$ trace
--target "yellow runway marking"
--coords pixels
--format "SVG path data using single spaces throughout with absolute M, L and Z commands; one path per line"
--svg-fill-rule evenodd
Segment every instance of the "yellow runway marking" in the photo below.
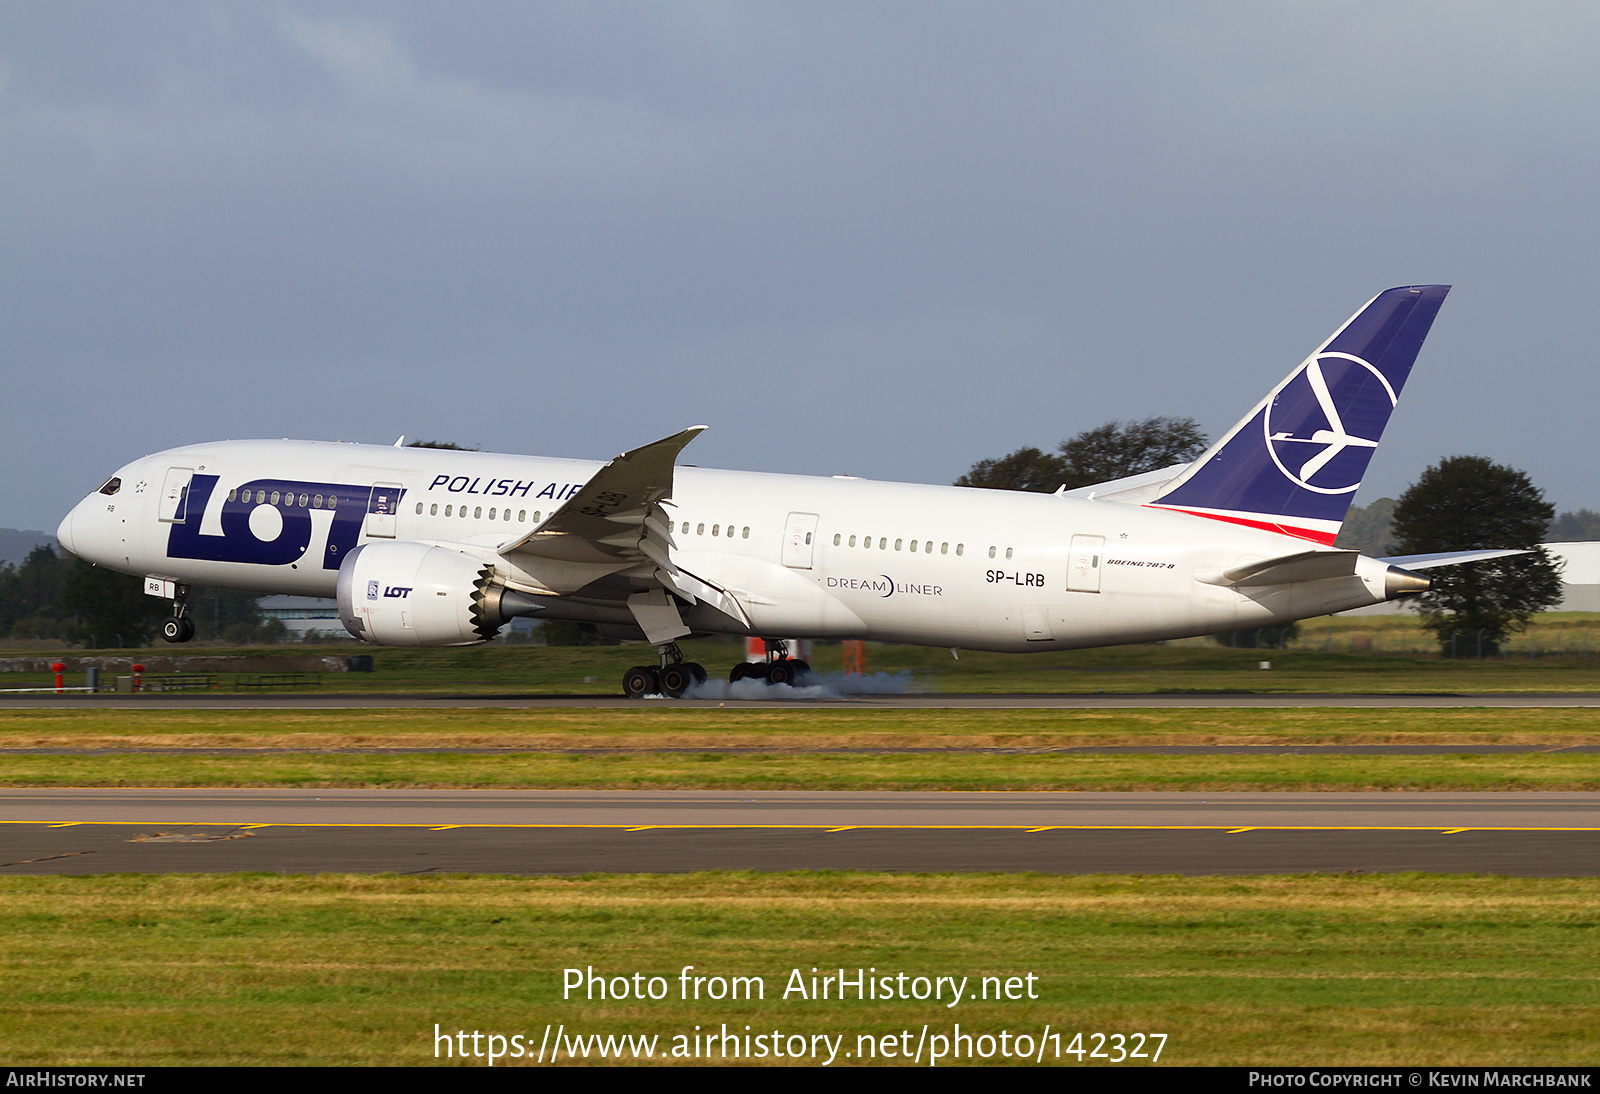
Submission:
M 1600 833 L 1600 826 L 1456 826 L 1266 825 L 1243 827 L 1228 825 L 1064 825 L 858 824 L 854 825 L 741 823 L 737 824 L 687 823 L 649 824 L 605 823 L 468 823 L 441 825 L 428 822 L 251 822 L 212 820 L 62 821 L 0 820 L 1 825 L 37 825 L 53 828 L 93 825 L 223 826 L 256 829 L 277 827 L 290 828 L 409 829 L 440 831 L 456 829 L 585 829 L 635 832 L 654 830 L 782 830 L 836 832 L 859 830 L 886 831 L 1014 831 L 1024 833 L 1055 831 L 1213 831 L 1229 834 L 1253 832 L 1427 832 L 1450 835 L 1471 832 L 1549 832 Z

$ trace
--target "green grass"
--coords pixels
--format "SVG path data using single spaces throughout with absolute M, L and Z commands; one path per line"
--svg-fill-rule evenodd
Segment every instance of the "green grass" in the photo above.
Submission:
M 1600 1049 L 1600 880 L 1324 876 L 1224 878 L 728 874 L 560 879 L 346 877 L 65 877 L 0 879 L 0 926 L 8 941 L 0 961 L 0 1053 L 10 1065 L 434 1064 L 434 1029 L 520 1034 L 536 1047 L 547 1022 L 580 1034 L 659 1034 L 661 1047 L 694 1029 L 841 1035 L 852 1052 L 858 1035 L 964 1031 L 970 1034 L 1166 1032 L 1163 1065 L 1591 1065 Z M 961 1003 L 781 999 L 793 969 L 809 980 L 812 967 L 916 976 L 1035 977 L 1037 999 Z M 592 968 L 605 975 L 661 975 L 673 996 L 659 1002 L 562 999 L 562 970 Z M 683 1002 L 676 997 L 683 965 L 704 976 L 761 976 L 764 1001 Z
M 14 710 L 0 707 L 0 748 L 210 747 L 303 748 L 401 747 L 569 749 L 599 747 L 637 749 L 674 747 L 802 749 L 861 747 L 1051 748 L 1088 745 L 1311 744 L 1516 744 L 1545 747 L 1591 743 L 1600 739 L 1600 710 L 1589 708 L 1506 708 L 1084 709 L 876 709 L 839 705 L 784 709 L 757 703 L 714 707 L 691 707 L 662 702 L 607 708 L 439 708 L 300 710 L 138 710 L 77 707 Z
M 1570 709 L 1088 711 L 815 709 L 691 708 L 654 704 L 628 709 L 261 710 L 197 711 L 83 709 L 0 711 L 0 749 L 70 749 L 69 754 L 0 754 L 0 786 L 171 786 L 660 788 L 902 790 L 1600 790 L 1600 755 L 1558 751 L 1600 738 L 1600 710 Z M 1461 755 L 1097 755 L 1069 750 L 1092 746 L 1331 745 L 1458 745 Z M 1482 745 L 1517 745 L 1516 753 L 1471 753 Z M 193 749 L 177 755 L 116 749 Z
M 1304 622 L 1300 639 L 1288 651 L 1224 649 L 1208 639 L 1052 653 L 1003 654 L 963 651 L 957 661 L 948 650 L 868 643 L 868 671 L 910 674 L 915 689 L 947 693 L 1231 691 L 1270 692 L 1393 692 L 1600 691 L 1600 614 L 1554 613 L 1538 617 L 1528 632 L 1512 640 L 1510 659 L 1439 660 L 1435 642 L 1411 616 L 1332 617 Z M 371 674 L 332 673 L 324 677 L 318 693 L 523 694 L 618 694 L 622 673 L 632 664 L 655 661 L 654 650 L 640 644 L 599 647 L 552 647 L 495 643 L 481 648 L 389 649 L 343 643 L 238 648 L 158 646 L 139 651 L 41 651 L 32 655 L 137 656 L 149 661 L 178 655 L 276 657 L 373 655 L 376 671 Z M 742 657 L 742 645 L 724 638 L 684 643 L 685 655 L 720 676 Z M 842 670 L 840 646 L 817 643 L 810 659 L 820 673 Z M 46 673 L 5 673 L 0 687 L 44 687 L 54 682 Z M 217 673 L 222 689 L 232 688 L 233 673 Z M 29 655 L 21 648 L 4 652 L 7 657 Z M 73 673 L 67 683 L 82 684 L 82 673 Z M 1259 670 L 1261 660 L 1271 661 L 1271 671 Z
M 997 791 L 1589 791 L 1600 790 L 1600 757 L 1591 755 L 1303 756 L 1060 756 L 785 754 L 707 754 L 590 756 L 562 754 L 355 756 L 316 754 L 264 756 L 36 756 L 0 758 L 0 785 L 39 787 L 134 786 L 623 789 Z

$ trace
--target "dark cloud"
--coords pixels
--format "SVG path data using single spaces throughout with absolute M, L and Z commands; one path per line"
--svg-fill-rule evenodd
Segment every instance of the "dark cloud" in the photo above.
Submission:
M 697 421 L 712 424 L 689 457 L 700 464 L 946 482 L 975 460 L 1119 418 L 1191 414 L 1219 433 L 1364 300 L 1393 283 L 1456 282 L 1363 494 L 1394 493 L 1439 456 L 1474 451 L 1527 469 L 1564 508 L 1600 504 L 1578 461 L 1548 438 L 1580 435 L 1595 249 L 1594 43 L 1600 16 L 1585 4 L 967 4 L 9 4 L 0 12 L 0 340 L 13 389 L 0 446 L 11 467 L 45 466 L 0 488 L 4 524 L 47 527 L 110 468 L 146 451 L 220 437 L 285 435 L 389 442 L 402 431 L 507 450 L 601 458 Z

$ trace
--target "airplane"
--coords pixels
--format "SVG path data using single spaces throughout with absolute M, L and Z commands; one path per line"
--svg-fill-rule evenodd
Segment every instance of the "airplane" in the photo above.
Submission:
M 679 467 L 679 453 L 706 427 L 697 425 L 603 463 L 428 448 L 266 440 L 198 444 L 156 453 L 122 467 L 62 520 L 57 539 L 80 559 L 145 578 L 145 592 L 173 601 L 162 638 L 183 643 L 195 634 L 185 601 L 189 585 L 335 598 L 346 630 L 363 641 L 394 646 L 464 646 L 491 640 L 515 616 L 568 620 L 657 646 L 657 662 L 624 673 L 624 694 L 680 696 L 707 675 L 702 665 L 685 661 L 676 641 L 704 634 L 870 640 L 995 651 L 1039 651 L 1146 642 L 1273 625 L 1422 593 L 1430 582 L 1419 570 L 1520 552 L 1494 550 L 1376 559 L 1332 545 L 1449 285 L 1392 288 L 1370 300 L 1196 461 L 1055 495 Z M 775 638 L 765 661 L 735 665 L 730 676 L 790 685 L 810 668 Z

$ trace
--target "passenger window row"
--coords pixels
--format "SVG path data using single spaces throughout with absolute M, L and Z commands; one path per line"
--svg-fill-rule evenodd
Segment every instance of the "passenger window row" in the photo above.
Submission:
M 247 503 L 295 506 L 316 509 L 333 509 L 337 507 L 337 495 L 310 494 L 289 492 L 258 490 L 253 492 L 236 489 L 229 491 L 228 500 Z M 508 508 L 490 507 L 487 516 L 487 520 L 508 521 L 512 520 L 512 511 Z M 448 517 L 459 515 L 462 519 L 469 516 L 469 506 L 463 505 L 457 507 L 451 503 L 443 506 L 443 516 Z M 485 519 L 484 507 L 472 507 L 471 516 L 479 520 Z M 430 517 L 440 515 L 440 505 L 434 503 L 427 506 Z M 523 524 L 528 520 L 528 510 L 517 511 L 516 521 Z M 416 502 L 415 513 L 422 516 L 425 503 Z M 533 514 L 533 523 L 539 523 L 542 513 L 536 510 Z
M 268 503 L 288 507 L 296 507 L 296 495 L 292 492 L 285 493 L 277 490 L 269 492 L 263 489 L 254 492 L 253 503 L 258 504 Z M 298 507 L 334 509 L 337 504 L 337 497 L 329 494 L 325 500 L 322 494 L 309 495 L 301 492 L 298 496 Z M 228 502 L 239 501 L 247 504 L 252 503 L 252 492 L 247 490 L 241 492 L 236 488 L 229 491 Z
M 934 549 L 934 541 L 913 539 L 909 544 L 909 552 L 931 554 Z M 857 547 L 858 540 L 857 535 L 850 535 L 846 543 L 842 542 L 845 538 L 841 532 L 833 536 L 833 546 Z M 872 549 L 874 537 L 870 535 L 860 537 L 860 546 L 865 549 Z M 889 550 L 889 541 L 887 537 L 877 537 L 877 550 Z M 905 547 L 905 541 L 901 538 L 896 538 L 893 542 L 893 550 L 902 551 Z M 950 543 L 946 541 L 939 544 L 939 554 L 946 555 L 950 553 Z M 964 543 L 956 543 L 954 553 L 958 557 L 964 555 Z
M 508 508 L 502 510 L 497 507 L 490 507 L 486 519 L 508 521 L 512 520 L 512 511 Z M 468 505 L 459 505 L 459 513 L 455 512 L 457 508 L 453 503 L 443 505 L 443 516 L 450 517 L 458 515 L 462 518 L 468 517 L 469 513 Z M 474 519 L 485 519 L 483 506 L 474 506 L 471 514 Z M 440 516 L 440 507 L 438 503 L 433 503 L 428 506 L 428 516 Z M 517 511 L 516 522 L 525 524 L 528 515 L 526 509 Z M 425 503 L 417 502 L 415 508 L 416 515 L 422 515 Z M 533 523 L 538 524 L 541 518 L 541 512 L 536 510 L 533 514 Z
M 694 535 L 706 535 L 706 524 L 702 522 L 695 525 Z M 724 526 L 717 524 L 712 524 L 710 534 L 715 537 L 721 535 Z M 685 521 L 681 523 L 680 533 L 685 535 L 690 534 L 691 522 Z M 735 531 L 735 526 L 731 523 L 726 526 L 725 534 L 729 538 L 733 538 Z M 749 526 L 743 526 L 741 538 L 749 540 L 751 530 Z

